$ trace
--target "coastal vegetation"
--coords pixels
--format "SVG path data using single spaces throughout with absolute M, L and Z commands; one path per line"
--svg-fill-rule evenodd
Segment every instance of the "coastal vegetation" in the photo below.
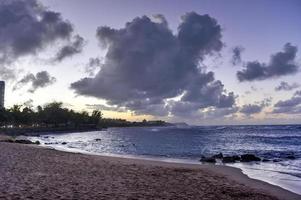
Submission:
M 122 119 L 115 119 L 103 118 L 103 113 L 99 110 L 94 110 L 90 113 L 86 111 L 78 112 L 68 108 L 64 108 L 62 102 L 52 102 L 43 106 L 39 106 L 35 109 L 29 106 L 23 105 L 15 105 L 8 109 L 0 108 L 0 124 L 1 130 L 6 132 L 10 132 L 18 130 L 30 130 L 30 132 L 61 131 L 83 130 L 81 131 L 104 128 L 113 127 L 143 126 L 160 126 L 167 125 L 167 123 L 163 121 L 148 121 L 144 120 L 141 122 L 132 122 Z

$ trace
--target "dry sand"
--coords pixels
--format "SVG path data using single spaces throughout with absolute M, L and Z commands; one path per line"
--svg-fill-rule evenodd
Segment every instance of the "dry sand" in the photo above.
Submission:
M 227 167 L 208 165 L 189 165 L 140 160 L 88 155 L 63 152 L 32 145 L 26 145 L 0 142 L 0 199 L 94 199 L 171 199 L 175 200 L 194 199 L 256 199 L 260 200 L 271 199 L 301 199 L 300 196 L 294 194 L 280 188 L 263 182 L 250 179 L 241 173 L 238 169 Z

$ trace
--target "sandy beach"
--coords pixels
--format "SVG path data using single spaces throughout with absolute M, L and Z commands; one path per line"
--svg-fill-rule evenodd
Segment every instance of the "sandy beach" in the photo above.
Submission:
M 45 148 L 35 145 L 29 145 L 0 142 L 0 199 L 297 199 L 301 197 L 275 186 L 259 181 L 253 180 L 244 175 L 237 169 L 228 167 L 208 165 L 200 165 L 180 164 L 132 159 L 88 155 L 73 153 L 69 153 Z

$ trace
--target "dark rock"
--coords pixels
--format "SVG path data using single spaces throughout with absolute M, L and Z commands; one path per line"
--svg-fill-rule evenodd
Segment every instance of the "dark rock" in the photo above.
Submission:
M 94 140 L 96 141 L 100 141 L 102 140 L 98 138 L 96 139 Z
M 223 154 L 221 153 L 218 154 L 214 155 L 213 154 L 212 158 L 219 159 L 223 159 Z
M 0 142 L 13 143 L 14 143 L 14 140 L 12 139 L 7 139 L 5 140 L 1 140 Z
M 233 163 L 240 160 L 240 157 L 235 155 L 236 156 L 227 156 L 223 157 L 222 162 L 225 163 Z
M 35 144 L 35 143 L 29 140 L 23 139 L 19 139 L 15 140 L 15 143 L 26 144 Z
M 49 142 L 47 143 L 46 141 L 45 145 L 46 145 L 59 144 L 58 142 L 52 143 L 54 142 Z
M 265 158 L 261 160 L 263 161 L 261 162 L 269 162 L 270 160 Z
M 279 159 L 273 159 L 273 162 L 281 162 L 283 160 Z
M 37 145 L 40 145 L 40 142 L 39 141 L 35 141 L 36 146 Z
M 66 142 L 62 142 L 62 145 L 66 145 L 68 143 Z
M 222 162 L 225 163 L 234 163 L 235 161 L 232 156 L 225 156 L 224 158 L 223 156 Z
M 252 154 L 243 154 L 242 156 L 241 154 L 241 157 L 240 161 L 243 162 L 249 162 L 256 161 L 260 161 L 262 160 L 258 157 Z
M 233 155 L 235 156 L 232 156 L 235 161 L 240 161 L 241 159 L 241 157 L 237 155 Z
M 201 156 L 203 157 L 199 160 L 202 162 L 212 163 L 216 163 L 216 162 L 215 158 L 211 157 L 207 157 Z

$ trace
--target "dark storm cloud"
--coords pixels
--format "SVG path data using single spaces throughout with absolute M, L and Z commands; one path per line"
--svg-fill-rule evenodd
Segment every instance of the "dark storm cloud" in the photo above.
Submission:
M 199 118 L 206 119 L 219 119 L 230 116 L 237 112 L 239 108 L 235 106 L 231 107 L 220 108 L 216 107 L 209 107 L 205 109 L 200 108 L 199 104 L 190 102 L 172 101 L 170 105 L 171 110 L 170 111 L 174 116 L 181 117 L 186 119 L 201 119 Z
M 249 104 L 248 105 L 244 105 L 240 110 L 240 112 L 246 115 L 251 115 L 256 113 L 260 113 L 262 110 L 264 106 L 263 105 Z
M 246 115 L 250 115 L 254 114 L 259 113 L 266 107 L 270 106 L 272 101 L 272 98 L 270 97 L 268 98 L 266 98 L 259 102 L 255 102 L 255 104 L 250 104 L 244 105 L 240 108 L 239 112 L 244 114 Z
M 290 99 L 286 100 L 282 100 L 277 102 L 274 106 L 273 114 L 274 113 L 281 113 L 292 114 L 296 114 L 300 113 L 301 115 L 301 91 L 296 91 L 292 97 Z
M 36 54 L 54 42 L 61 41 L 68 42 L 72 36 L 74 31 L 70 22 L 63 19 L 60 13 L 51 11 L 44 7 L 36 0 L 11 0 L 7 1 L 0 1 L 0 6 L 0 62 L 8 64 L 23 56 Z
M 241 55 L 244 50 L 245 49 L 241 46 L 237 46 L 233 48 L 232 51 L 232 57 L 231 62 L 233 65 L 237 65 L 241 64 L 242 61 L 241 56 Z
M 202 117 L 203 119 L 204 115 L 200 112 L 200 108 L 199 104 L 195 103 L 179 101 L 172 101 L 169 103 L 170 107 L 170 112 L 175 116 L 187 118 L 191 118 L 198 117 L 196 118 Z
M 86 73 L 90 76 L 94 76 L 95 74 L 96 71 L 97 73 L 101 66 L 101 59 L 99 58 L 90 58 L 88 63 L 85 67 L 85 73 Z
M 168 104 L 168 99 L 182 95 L 180 101 L 187 110 L 208 107 L 231 107 L 235 102 L 234 94 L 226 92 L 222 83 L 214 78 L 214 73 L 205 71 L 199 64 L 203 60 L 205 55 L 211 55 L 220 51 L 223 47 L 221 29 L 220 25 L 212 18 L 208 15 L 199 15 L 192 12 L 186 14 L 182 17 L 182 21 L 178 28 L 178 33 L 174 35 L 168 27 L 167 21 L 162 15 L 158 16 L 154 21 L 146 16 L 135 18 L 133 21 L 126 23 L 125 27 L 120 29 L 115 29 L 108 27 L 99 27 L 97 30 L 97 37 L 103 47 L 107 49 L 107 53 L 100 71 L 94 77 L 88 78 L 84 78 L 76 82 L 72 83 L 71 88 L 81 95 L 99 97 L 107 100 L 109 104 L 123 107 L 139 113 L 158 115 L 178 114 L 173 107 L 175 103 Z
M 279 86 L 275 87 L 275 91 L 282 91 L 280 90 L 289 91 L 300 87 L 300 84 L 296 83 L 289 84 L 289 83 L 282 81 Z
M 301 97 L 297 96 L 295 96 L 290 99 L 282 101 L 284 100 L 282 100 L 278 101 L 275 105 L 275 107 L 293 107 L 299 105 L 301 102 Z
M 215 52 L 220 51 L 223 46 L 221 39 L 222 36 L 221 31 L 221 26 L 217 24 L 216 20 L 208 15 L 199 15 L 193 12 L 192 12 L 182 16 L 183 22 L 179 25 L 178 30 L 178 40 L 180 43 L 181 48 L 185 51 L 185 54 L 193 54 L 189 56 L 197 56 L 195 57 L 206 55 L 211 53 L 215 51 Z
M 296 62 L 295 60 L 297 51 L 297 47 L 292 45 L 288 43 L 284 45 L 284 48 L 282 52 L 279 52 L 271 56 L 270 62 L 268 64 L 264 63 L 261 63 L 257 61 L 247 62 L 245 65 L 245 69 L 242 70 L 237 72 L 237 77 L 240 82 L 246 81 L 265 80 L 265 79 L 278 77 L 286 75 L 294 74 L 298 72 L 300 66 Z
M 39 72 L 35 75 L 31 73 L 25 76 L 14 86 L 13 90 L 19 89 L 20 88 L 29 83 L 31 84 L 31 88 L 28 91 L 32 93 L 34 92 L 39 88 L 43 88 L 48 86 L 56 82 L 56 78 L 51 76 L 50 75 L 47 71 L 42 71 L 40 72 Z
M 67 45 L 62 47 L 56 55 L 56 58 L 55 56 L 54 61 L 56 61 L 60 62 L 66 58 L 71 57 L 76 54 L 78 54 L 82 52 L 84 44 L 84 40 L 81 36 L 77 35 L 74 37 L 74 41 Z
M 295 107 L 278 107 L 274 109 L 272 113 L 277 114 L 301 114 L 301 106 L 297 106 Z

